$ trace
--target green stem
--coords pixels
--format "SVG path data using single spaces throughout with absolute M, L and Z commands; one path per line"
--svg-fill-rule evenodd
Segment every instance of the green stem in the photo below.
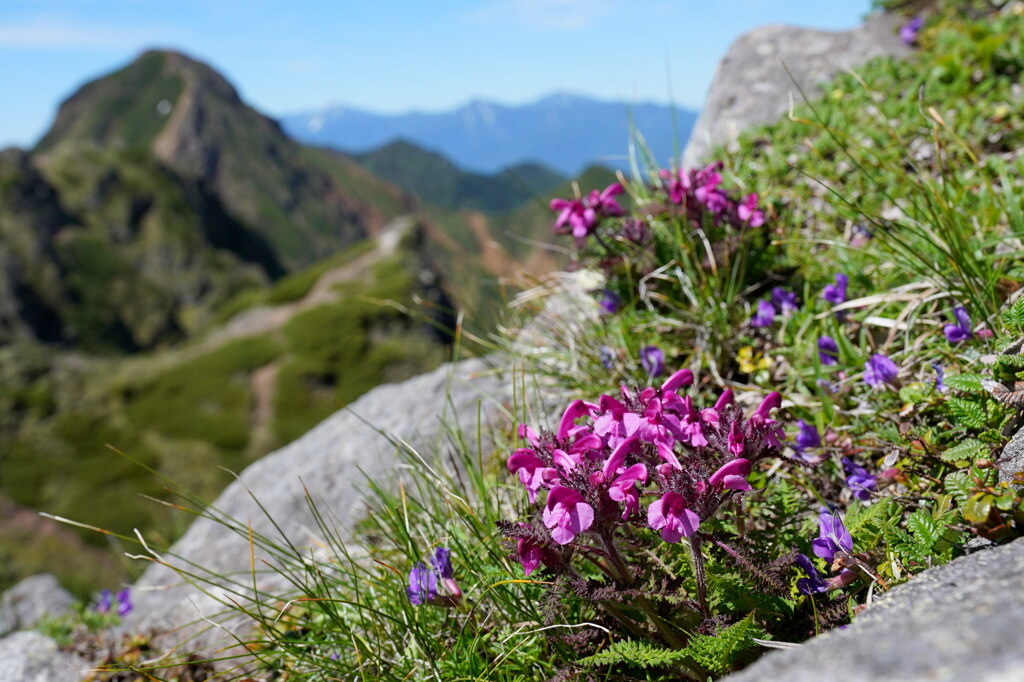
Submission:
M 700 608 L 701 614 L 706 618 L 710 617 L 710 612 L 707 605 L 707 601 L 706 590 L 707 580 L 704 562 L 700 547 L 701 542 L 699 534 L 694 534 L 689 538 L 689 542 L 694 569 L 697 588 L 698 603 Z
M 648 616 L 664 639 L 675 649 L 683 649 L 687 644 L 677 636 L 671 629 L 672 625 L 659 615 L 650 600 L 645 595 L 637 595 L 637 602 L 640 607 Z M 632 575 L 618 551 L 610 534 L 606 533 L 601 533 L 602 540 L 612 562 L 620 574 L 620 579 L 630 587 L 634 586 Z

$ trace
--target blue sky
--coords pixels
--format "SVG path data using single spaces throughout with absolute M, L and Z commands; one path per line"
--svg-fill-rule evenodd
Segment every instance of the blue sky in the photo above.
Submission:
M 0 0 L 0 146 L 33 144 L 51 123 L 59 102 L 85 82 L 127 62 L 146 47 L 176 48 L 207 62 L 227 76 L 250 104 L 273 116 L 339 103 L 386 113 L 445 110 L 479 97 L 509 104 L 525 103 L 555 91 L 568 91 L 608 100 L 669 102 L 698 109 L 718 61 L 734 38 L 757 25 L 780 22 L 825 29 L 852 28 L 869 9 L 869 0 L 145 0 Z

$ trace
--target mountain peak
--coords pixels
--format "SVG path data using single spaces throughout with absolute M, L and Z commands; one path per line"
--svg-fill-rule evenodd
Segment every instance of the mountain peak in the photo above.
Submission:
M 231 108 L 244 106 L 234 88 L 211 67 L 182 53 L 169 50 L 147 50 L 121 69 L 87 83 L 61 104 L 54 124 L 37 146 L 36 151 L 47 154 L 62 147 L 86 144 L 117 148 L 150 148 L 172 120 L 177 109 L 187 103 L 197 90 Z
M 321 151 L 306 149 L 283 134 L 278 124 L 244 103 L 233 86 L 211 66 L 177 51 L 150 49 L 119 70 L 85 84 L 62 104 L 52 128 L 37 145 L 34 156 L 42 167 L 93 149 L 154 159 L 173 173 L 221 197 L 232 217 L 260 233 L 288 269 L 300 267 L 362 237 L 385 223 L 380 208 L 347 191 L 346 183 L 380 185 L 348 159 L 325 160 Z M 403 204 L 404 200 L 394 187 L 380 187 L 380 205 Z

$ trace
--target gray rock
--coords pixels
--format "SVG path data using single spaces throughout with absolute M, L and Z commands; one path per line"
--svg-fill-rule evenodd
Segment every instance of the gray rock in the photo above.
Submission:
M 686 168 L 699 165 L 716 145 L 727 145 L 736 140 L 740 133 L 753 126 L 772 122 L 789 110 L 791 103 L 802 101 L 794 79 L 811 98 L 817 91 L 817 85 L 843 71 L 860 65 L 877 56 L 909 54 L 909 50 L 895 35 L 896 19 L 886 15 L 875 14 L 860 27 L 847 31 L 833 32 L 778 25 L 760 27 L 738 38 L 720 62 L 705 102 L 683 155 L 682 166 Z
M 254 501 L 258 499 L 289 541 L 300 547 L 315 546 L 320 537 L 304 496 L 307 490 L 323 513 L 331 514 L 343 535 L 365 514 L 366 477 L 393 486 L 400 478 L 423 475 L 410 466 L 400 465 L 396 447 L 377 428 L 401 438 L 430 461 L 445 451 L 446 423 L 457 424 L 472 444 L 477 432 L 478 404 L 486 426 L 499 414 L 504 384 L 481 359 L 469 359 L 399 384 L 379 386 L 296 441 L 254 463 L 212 504 L 221 513 L 281 543 L 281 536 Z M 169 646 L 184 642 L 194 651 L 229 643 L 225 629 L 211 626 L 208 620 L 217 620 L 229 630 L 244 628 L 241 621 L 226 619 L 224 605 L 186 582 L 170 568 L 156 563 L 147 569 L 133 589 L 134 609 L 124 621 L 129 630 L 159 629 L 176 631 L 159 643 Z M 197 572 L 235 576 L 244 585 L 251 584 L 249 545 L 242 536 L 209 519 L 197 519 L 165 558 L 167 562 Z M 258 580 L 261 588 L 272 592 L 286 587 L 278 574 L 263 570 Z
M 65 614 L 70 611 L 75 601 L 73 596 L 61 586 L 55 577 L 49 574 L 40 574 L 23 580 L 5 592 L 0 599 L 0 637 L 13 631 L 31 628 L 42 618 L 47 615 L 57 617 Z M 5 679 L 0 675 L 0 681 Z
M 13 634 L 0 640 L 0 682 L 81 682 L 90 666 L 83 660 L 76 656 L 59 651 L 55 641 L 36 632 L 26 631 Z
M 742 672 L 726 678 L 729 682 L 750 682 L 781 679 L 790 682 L 916 682 L 970 681 L 975 682 L 1010 682 L 1024 680 L 1024 648 L 1019 645 L 1024 622 L 1024 538 L 1010 544 L 981 551 L 927 571 L 876 599 L 873 604 L 846 629 L 826 633 L 795 649 L 770 653 Z

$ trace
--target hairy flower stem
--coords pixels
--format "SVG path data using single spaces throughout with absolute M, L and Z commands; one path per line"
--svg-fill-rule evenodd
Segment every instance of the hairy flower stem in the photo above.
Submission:
M 707 605 L 707 601 L 706 590 L 707 580 L 703 557 L 700 546 L 700 534 L 694 534 L 689 539 L 690 546 L 697 588 L 698 603 L 700 608 L 701 614 L 706 618 L 710 618 L 710 612 Z
M 637 595 L 637 602 L 640 607 L 648 616 L 654 624 L 658 631 L 673 648 L 681 649 L 687 644 L 677 636 L 671 629 L 671 624 L 658 614 L 650 600 L 645 595 Z M 621 580 L 631 587 L 635 584 L 631 572 L 616 548 L 610 533 L 605 532 L 600 534 L 603 543 L 609 556 L 619 574 Z

